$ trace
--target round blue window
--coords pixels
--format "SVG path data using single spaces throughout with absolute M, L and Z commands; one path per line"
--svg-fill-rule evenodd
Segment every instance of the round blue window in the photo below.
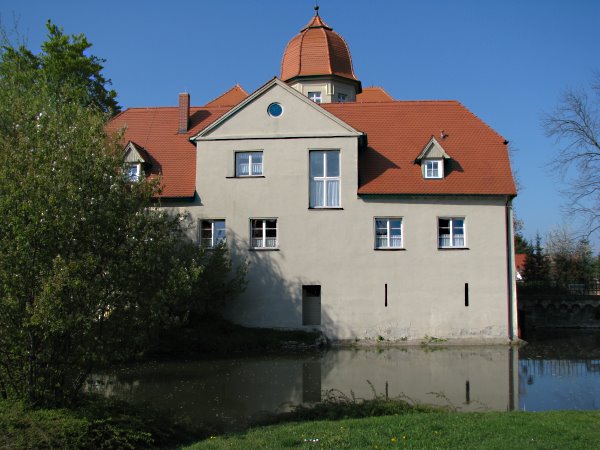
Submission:
M 281 104 L 277 103 L 271 103 L 268 107 L 268 114 L 273 117 L 280 117 L 283 112 L 283 108 Z

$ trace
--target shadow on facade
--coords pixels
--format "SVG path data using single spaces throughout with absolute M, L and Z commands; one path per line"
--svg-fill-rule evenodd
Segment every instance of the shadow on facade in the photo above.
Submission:
M 248 283 L 245 292 L 237 298 L 225 313 L 226 317 L 235 322 L 243 325 L 267 328 L 276 328 L 299 329 L 307 331 L 332 329 L 336 326 L 323 304 L 319 305 L 319 325 L 314 321 L 307 321 L 306 298 L 303 311 L 303 288 L 309 286 L 320 286 L 320 281 L 309 279 L 300 275 L 288 275 L 284 273 L 285 267 L 289 264 L 284 250 L 256 250 L 250 249 L 249 240 L 231 232 L 228 236 L 228 245 L 232 260 L 235 266 L 248 263 L 247 279 Z

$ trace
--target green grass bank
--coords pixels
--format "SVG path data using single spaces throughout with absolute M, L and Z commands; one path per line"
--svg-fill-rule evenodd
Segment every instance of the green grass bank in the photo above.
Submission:
M 377 417 L 331 421 L 299 422 L 254 428 L 244 433 L 227 436 L 214 436 L 183 449 L 283 449 L 287 448 L 360 449 L 386 449 L 390 448 L 435 449 L 600 449 L 600 411 L 553 411 L 539 413 L 509 412 L 460 413 L 452 412 L 423 412 Z

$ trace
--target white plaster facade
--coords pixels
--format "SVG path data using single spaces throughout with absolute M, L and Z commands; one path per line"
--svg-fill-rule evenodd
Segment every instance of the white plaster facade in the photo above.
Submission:
M 318 329 L 333 340 L 377 339 L 396 340 L 421 340 L 426 336 L 496 342 L 507 342 L 516 336 L 516 302 L 512 270 L 510 200 L 509 196 L 427 195 L 358 196 L 358 156 L 361 133 L 337 119 L 279 80 L 274 79 L 192 139 L 197 144 L 196 188 L 199 198 L 184 207 L 196 220 L 211 219 L 225 220 L 228 244 L 235 261 L 249 261 L 248 288 L 225 313 L 234 321 L 249 326 Z M 310 150 L 339 150 L 341 167 L 341 199 L 339 209 L 309 209 L 309 154 Z M 400 250 L 375 250 L 374 219 L 378 218 L 402 218 L 403 245 Z M 466 241 L 464 249 L 438 249 L 438 221 L 440 217 L 464 217 Z M 250 219 L 277 219 L 277 248 L 257 250 L 250 248 Z M 262 151 L 263 171 L 260 177 L 235 177 L 235 152 Z M 303 286 L 320 285 L 320 325 L 303 326 Z M 266 109 L 273 101 L 283 105 L 283 114 L 277 118 L 269 116 Z

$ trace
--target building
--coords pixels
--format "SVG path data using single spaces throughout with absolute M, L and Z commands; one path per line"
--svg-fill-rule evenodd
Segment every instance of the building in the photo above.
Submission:
M 198 224 L 198 242 L 209 247 L 225 240 L 235 260 L 249 260 L 248 290 L 225 313 L 236 322 L 251 326 L 319 329 L 332 339 L 370 339 L 413 340 L 429 336 L 504 342 L 514 339 L 517 328 L 511 202 L 516 193 L 505 140 L 458 101 L 395 101 L 381 88 L 363 88 L 355 74 L 346 41 L 322 20 L 316 7 L 316 15 L 288 44 L 281 63 L 281 74 L 249 95 L 238 85 L 205 106 L 191 107 L 189 94 L 180 94 L 178 107 L 126 109 L 111 122 L 113 129 L 125 127 L 126 158 L 132 176 L 161 176 L 163 207 L 189 211 Z

